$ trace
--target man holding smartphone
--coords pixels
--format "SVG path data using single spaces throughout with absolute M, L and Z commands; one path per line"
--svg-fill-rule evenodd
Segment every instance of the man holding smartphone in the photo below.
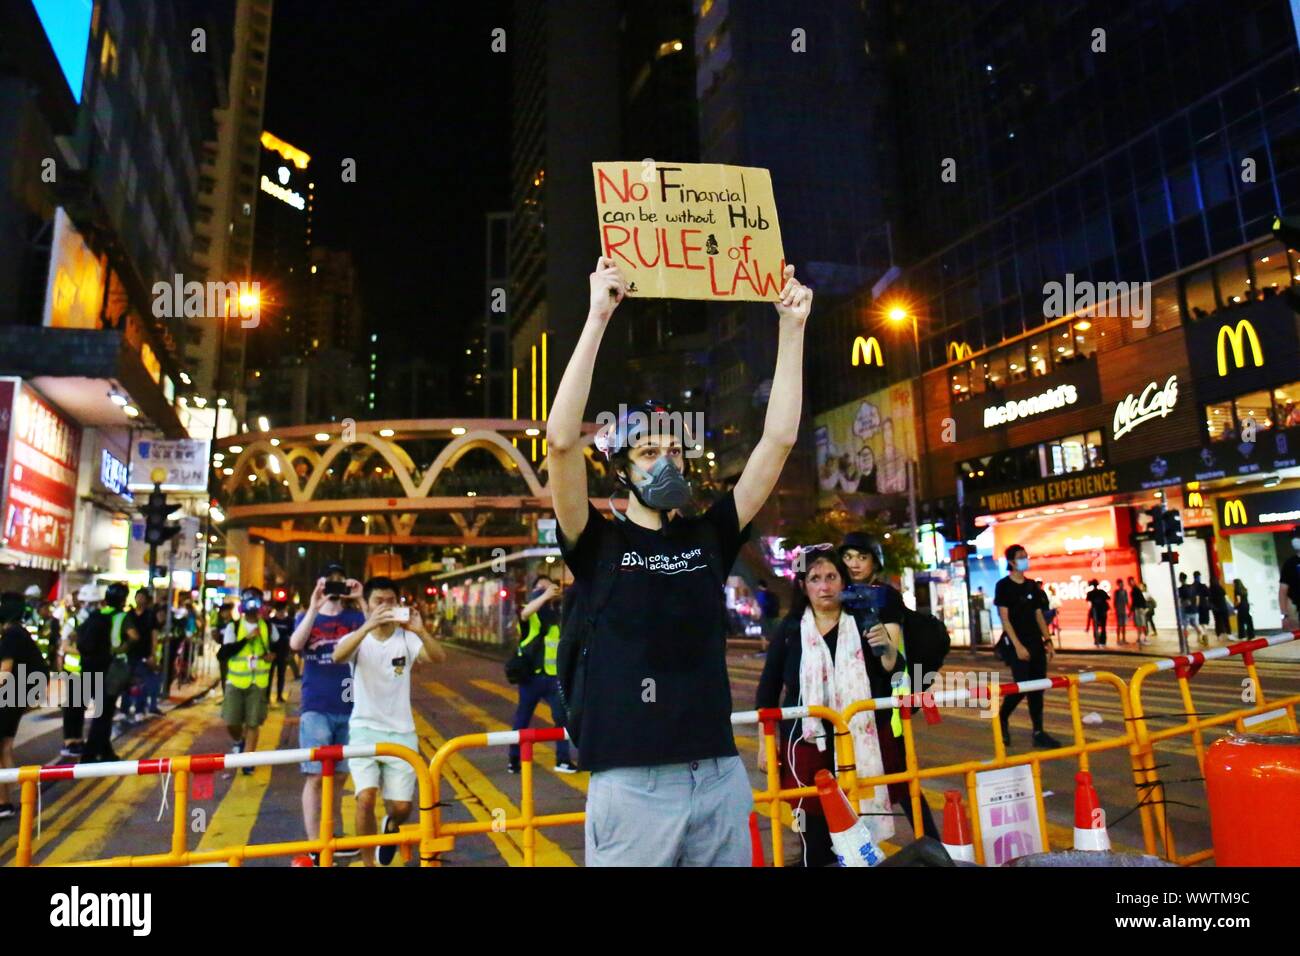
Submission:
M 337 643 L 331 656 L 335 664 L 352 667 L 354 700 L 348 737 L 353 745 L 392 743 L 420 752 L 410 700 L 411 668 L 417 660 L 445 661 L 446 652 L 427 630 L 417 610 L 399 604 L 396 584 L 385 576 L 368 579 L 362 592 L 370 616 L 360 627 Z M 381 827 L 383 833 L 395 832 L 411 815 L 417 782 L 416 773 L 406 761 L 391 756 L 351 759 L 351 770 L 356 797 L 356 823 L 358 836 L 376 833 L 375 806 L 381 789 L 386 811 Z M 378 848 L 378 865 L 388 865 L 396 854 L 396 844 Z M 376 865 L 374 849 L 365 849 L 362 856 L 367 867 Z
M 353 705 L 351 673 L 347 665 L 333 662 L 333 653 L 341 638 L 364 625 L 365 617 L 360 611 L 346 608 L 342 602 L 345 597 L 361 598 L 362 586 L 358 581 L 347 577 L 342 564 L 332 563 L 324 568 L 311 595 L 307 609 L 299 615 L 289 642 L 291 650 L 303 654 L 303 669 L 299 729 L 299 747 L 306 748 L 349 744 L 348 724 Z M 308 761 L 300 765 L 305 778 L 302 796 L 303 817 L 307 838 L 319 838 L 322 786 L 320 761 Z M 348 772 L 347 760 L 336 765 L 334 818 L 341 828 L 342 775 Z M 357 851 L 337 851 L 335 856 L 355 856 Z

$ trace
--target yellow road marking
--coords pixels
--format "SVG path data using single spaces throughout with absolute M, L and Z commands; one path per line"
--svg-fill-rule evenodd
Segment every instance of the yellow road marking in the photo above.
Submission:
M 273 766 L 261 766 L 254 768 L 253 774 L 246 776 L 239 770 L 235 770 L 228 789 L 207 821 L 207 827 L 195 849 L 201 851 L 231 848 L 247 845 L 261 809 L 261 805 L 270 783 Z M 286 716 L 284 708 L 271 708 L 265 721 L 259 729 L 256 749 L 261 750 L 278 750 Z
M 121 777 L 111 800 L 104 800 L 56 847 L 41 861 L 42 865 L 55 865 L 94 859 L 107 840 L 151 797 L 161 803 L 161 786 L 169 786 L 166 775 Z M 167 734 L 167 749 L 178 755 L 189 754 L 194 740 L 206 727 L 206 722 L 198 712 L 186 715 L 178 731 Z M 142 853 L 166 851 L 169 846 L 172 823 L 170 813 L 174 808 L 168 791 L 169 808 L 155 825 L 158 833 L 157 850 L 132 847 Z M 51 836 L 65 828 L 73 817 L 66 813 L 49 832 Z
M 53 801 L 43 805 L 41 817 L 41 835 L 38 841 L 33 830 L 33 848 L 34 854 L 48 845 L 55 835 L 66 828 L 66 824 L 54 828 L 63 817 L 74 818 L 92 799 L 96 802 L 108 791 L 117 785 L 122 778 L 84 778 L 73 782 L 73 786 L 55 797 Z M 137 759 L 146 746 L 156 738 L 168 738 L 171 731 L 164 732 L 165 721 L 154 723 L 140 735 L 128 739 L 119 749 L 119 755 L 125 759 Z M 0 859 L 8 858 L 17 846 L 17 833 L 0 844 Z

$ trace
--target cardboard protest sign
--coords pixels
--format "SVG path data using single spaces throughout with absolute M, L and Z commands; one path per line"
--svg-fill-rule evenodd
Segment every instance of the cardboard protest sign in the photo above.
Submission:
M 615 262 L 628 282 L 631 296 L 716 300 L 775 301 L 779 298 L 785 261 L 769 172 L 765 169 L 714 164 L 672 164 L 649 161 L 593 163 L 602 254 Z

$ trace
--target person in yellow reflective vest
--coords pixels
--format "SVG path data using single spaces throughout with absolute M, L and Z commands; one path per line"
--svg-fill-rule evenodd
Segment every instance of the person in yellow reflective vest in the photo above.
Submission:
M 532 674 L 519 684 L 519 698 L 512 729 L 519 730 L 529 726 L 538 703 L 545 698 L 550 708 L 553 722 L 556 727 L 564 726 L 567 716 L 561 697 L 556 666 L 560 632 L 559 587 L 547 575 L 539 575 L 534 582 L 529 601 L 520 611 L 521 633 L 518 651 L 532 661 Z M 569 741 L 560 739 L 556 746 L 556 773 L 576 773 L 577 769 L 571 760 Z M 510 747 L 508 769 L 510 773 L 519 773 L 519 746 Z
M 241 619 L 227 625 L 218 654 L 227 664 L 222 716 L 234 743 L 234 753 L 252 752 L 256 749 L 258 730 L 267 717 L 267 694 L 270 682 L 273 635 L 260 613 L 263 601 L 261 589 L 249 587 L 241 591 Z M 251 775 L 254 768 L 243 767 L 242 774 Z

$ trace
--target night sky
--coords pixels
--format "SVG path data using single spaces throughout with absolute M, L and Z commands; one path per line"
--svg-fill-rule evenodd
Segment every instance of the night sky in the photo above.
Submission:
M 432 357 L 464 358 L 456 347 L 468 325 L 482 322 L 484 213 L 509 207 L 510 55 L 490 52 L 491 29 L 510 26 L 509 3 L 431 4 L 426 0 L 275 0 L 264 128 L 311 154 L 315 185 L 314 243 L 351 251 L 358 266 L 363 300 L 370 327 L 391 344 L 408 343 Z M 341 182 L 341 162 L 346 156 L 357 159 L 356 183 Z

